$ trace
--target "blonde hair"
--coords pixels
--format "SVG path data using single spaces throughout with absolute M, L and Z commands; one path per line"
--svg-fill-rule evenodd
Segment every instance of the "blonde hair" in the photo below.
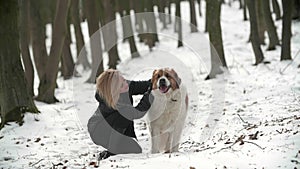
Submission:
M 98 94 L 103 98 L 107 105 L 115 109 L 116 109 L 116 104 L 119 98 L 120 94 L 120 90 L 122 83 L 122 81 L 120 81 L 120 72 L 116 70 L 112 69 L 109 69 L 100 74 L 96 80 L 96 86 Z

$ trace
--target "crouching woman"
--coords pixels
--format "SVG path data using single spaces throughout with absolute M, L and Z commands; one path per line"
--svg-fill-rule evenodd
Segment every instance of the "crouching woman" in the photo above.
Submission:
M 101 152 L 99 156 L 99 160 L 107 158 L 112 155 L 118 154 L 141 153 L 142 150 L 136 139 L 133 120 L 136 119 L 142 118 L 150 107 L 154 97 L 150 94 L 151 88 L 151 81 L 126 81 L 118 70 L 109 69 L 101 74 L 96 81 L 96 86 L 97 90 L 95 96 L 99 104 L 98 108 L 88 122 L 88 131 L 93 142 L 98 145 L 105 147 L 106 151 Z M 144 95 L 137 106 L 133 108 L 132 101 L 133 103 L 132 95 L 137 95 L 142 94 Z

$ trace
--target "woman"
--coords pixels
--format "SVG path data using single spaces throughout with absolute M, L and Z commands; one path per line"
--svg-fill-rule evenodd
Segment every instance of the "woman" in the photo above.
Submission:
M 136 141 L 136 136 L 134 130 L 134 125 L 133 120 L 143 117 L 153 102 L 153 97 L 150 93 L 152 85 L 150 81 L 126 81 L 118 70 L 109 69 L 101 74 L 96 81 L 96 85 L 97 91 L 95 96 L 99 104 L 98 108 L 92 117 L 88 120 L 88 130 L 94 143 L 108 149 L 100 153 L 99 160 L 107 158 L 112 155 L 118 154 L 137 153 L 141 153 L 142 149 Z M 133 107 L 132 102 L 133 102 L 132 95 L 136 95 L 139 94 L 143 94 L 142 99 L 136 107 Z

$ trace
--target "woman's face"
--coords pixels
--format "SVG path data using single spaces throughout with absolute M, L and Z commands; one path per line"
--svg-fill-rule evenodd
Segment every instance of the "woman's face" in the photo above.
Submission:
M 121 76 L 119 77 L 122 84 L 121 83 L 120 93 L 123 93 L 128 92 L 129 87 L 127 81 L 123 78 L 125 77 Z

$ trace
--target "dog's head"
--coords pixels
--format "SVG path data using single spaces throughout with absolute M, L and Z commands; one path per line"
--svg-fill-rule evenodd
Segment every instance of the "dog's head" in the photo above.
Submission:
M 181 83 L 181 79 L 178 76 L 174 69 L 164 68 L 165 69 L 160 69 L 154 70 L 151 81 L 152 81 L 152 89 L 154 90 L 159 89 L 160 92 L 164 94 L 164 93 L 168 93 L 171 88 L 174 92 L 174 90 L 178 89 Z

